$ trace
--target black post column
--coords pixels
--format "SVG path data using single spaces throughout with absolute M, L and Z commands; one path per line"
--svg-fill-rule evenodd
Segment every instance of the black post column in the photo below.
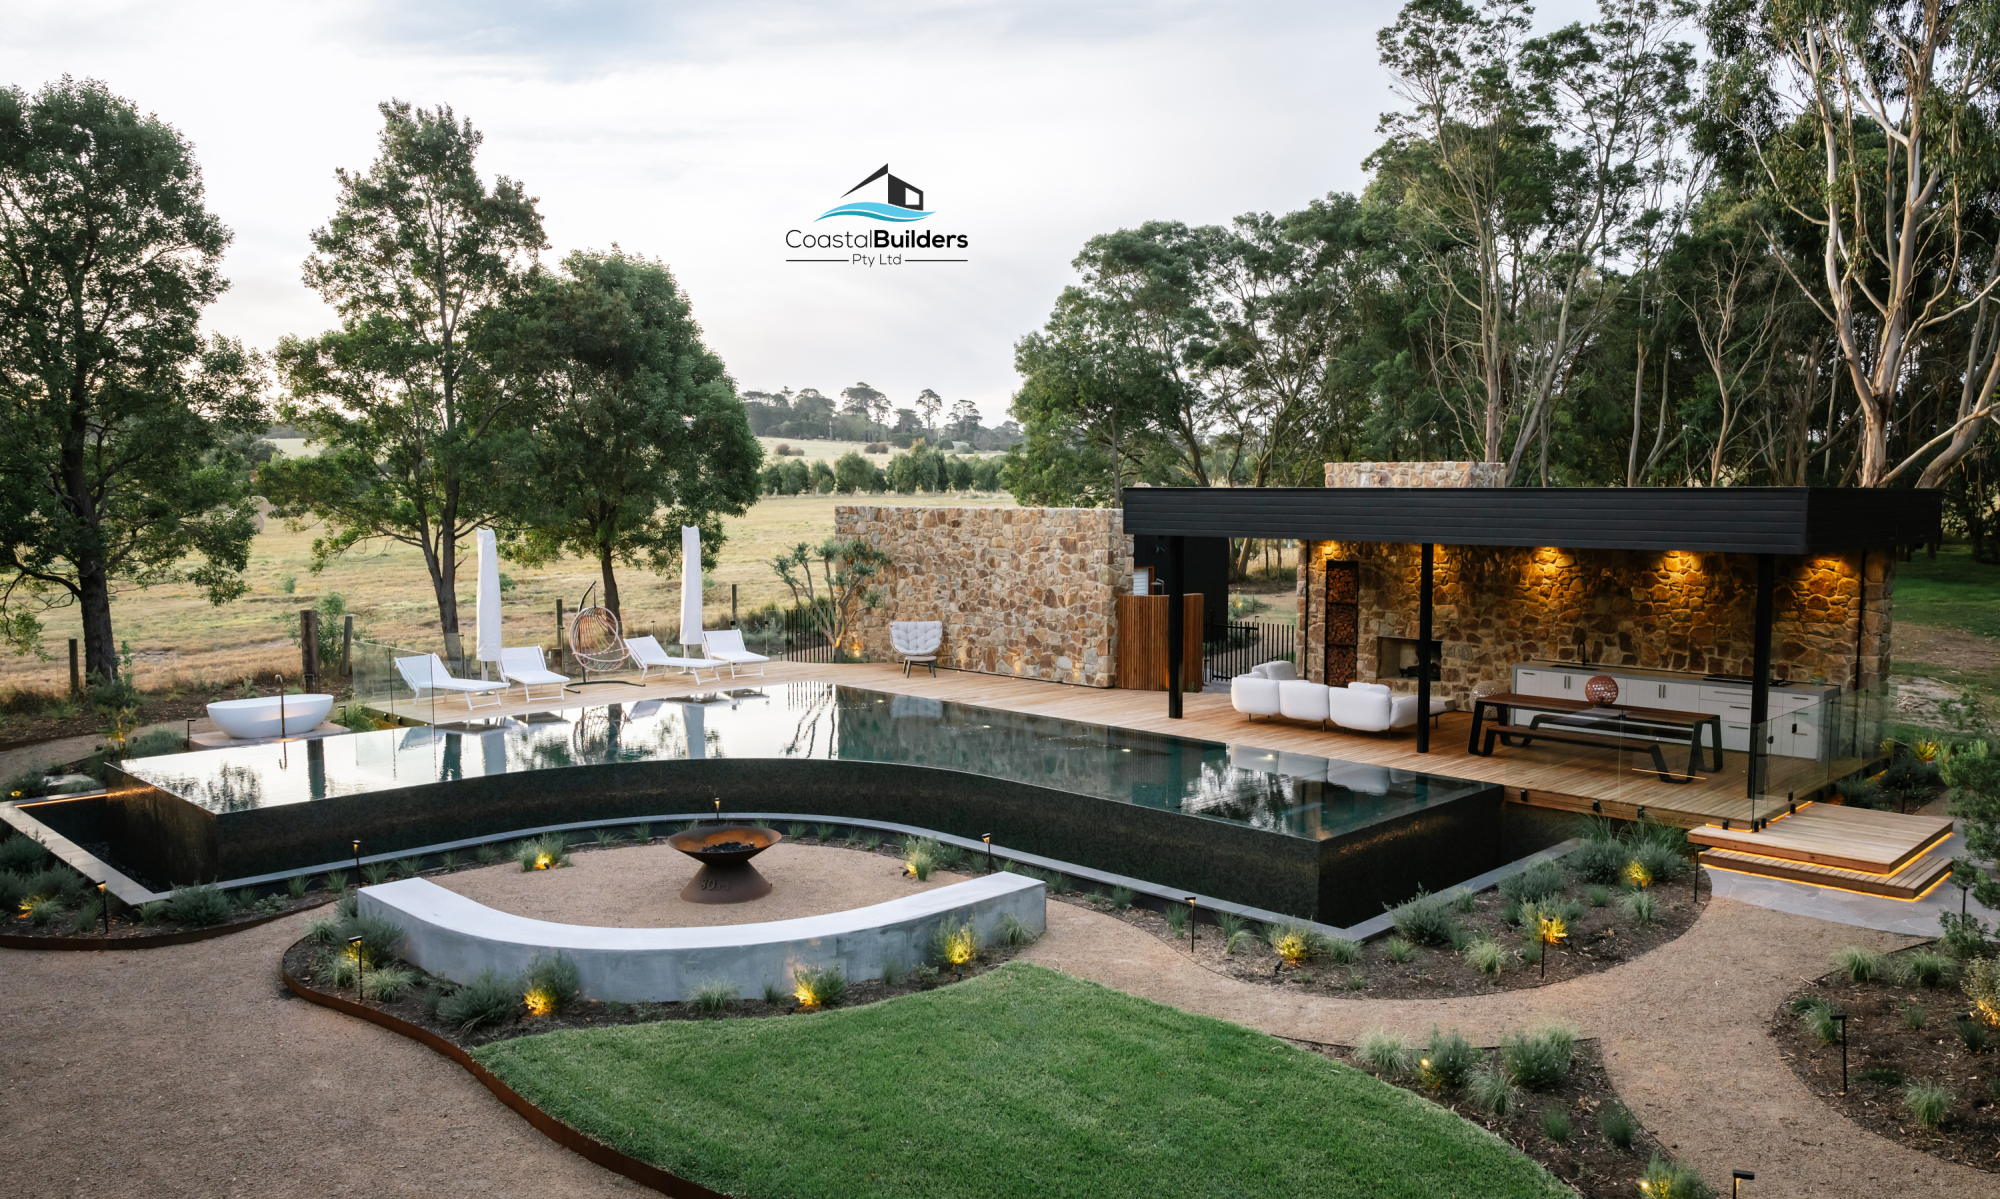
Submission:
M 1418 635 L 1417 749 L 1419 753 L 1429 753 L 1431 680 L 1429 649 L 1433 635 L 1433 573 L 1434 547 L 1432 543 L 1423 543 L 1421 553 Z
M 1180 719 L 1183 715 L 1182 681 L 1185 665 L 1183 658 L 1184 616 L 1184 537 L 1171 535 L 1168 539 L 1167 581 L 1168 615 L 1168 646 L 1169 718 Z
M 1747 796 L 1754 801 L 1762 793 L 1765 774 L 1768 741 L 1769 681 L 1771 670 L 1771 642 L 1774 611 L 1775 559 L 1771 553 L 1758 554 L 1753 642 L 1752 687 L 1750 718 Z

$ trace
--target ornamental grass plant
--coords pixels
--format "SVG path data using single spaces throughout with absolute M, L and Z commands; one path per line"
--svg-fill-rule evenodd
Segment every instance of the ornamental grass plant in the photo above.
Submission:
M 1420 888 L 1417 896 L 1402 904 L 1388 908 L 1392 925 L 1403 938 L 1415 944 L 1437 946 L 1450 945 L 1459 926 L 1453 917 L 1450 897 L 1440 894 L 1429 894 Z
M 223 892 L 212 884 L 200 884 L 175 888 L 166 899 L 163 913 L 168 919 L 190 927 L 202 927 L 222 923 L 230 917 L 231 905 Z
M 1417 1054 L 1413 1041 L 1406 1035 L 1375 1030 L 1364 1033 L 1355 1047 L 1355 1058 L 1364 1068 L 1380 1077 L 1394 1079 L 1405 1077 L 1415 1065 Z
M 511 1017 L 522 1003 L 522 991 L 516 980 L 503 977 L 489 967 L 469 983 L 455 988 L 440 998 L 437 1008 L 437 1017 L 465 1033 L 484 1025 L 497 1024 Z
M 1576 1035 L 1573 1029 L 1558 1025 L 1544 1025 L 1523 1033 L 1508 1034 L 1501 1042 L 1501 1059 L 1509 1079 L 1515 1085 L 1534 1091 L 1547 1090 L 1559 1085 L 1568 1075 L 1573 1064 Z

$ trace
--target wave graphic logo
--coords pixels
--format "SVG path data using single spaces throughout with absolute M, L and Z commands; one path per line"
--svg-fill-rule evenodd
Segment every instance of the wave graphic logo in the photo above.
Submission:
M 924 196 L 922 190 L 891 174 L 886 163 L 842 196 L 842 201 L 815 219 L 822 220 L 836 216 L 859 216 L 887 223 L 906 224 L 926 219 L 932 213 L 924 209 Z M 878 181 L 884 182 L 880 200 L 865 198 L 847 199 Z

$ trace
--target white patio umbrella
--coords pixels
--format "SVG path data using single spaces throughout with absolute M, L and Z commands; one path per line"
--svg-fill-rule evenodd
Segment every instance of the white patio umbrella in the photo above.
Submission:
M 486 675 L 486 663 L 499 662 L 501 647 L 501 598 L 496 537 L 493 530 L 481 528 L 474 533 L 477 558 L 476 623 L 475 658 L 482 663 L 482 678 Z
M 703 615 L 700 529 L 695 526 L 682 526 L 683 567 L 680 644 L 686 646 L 700 643 L 703 638 Z

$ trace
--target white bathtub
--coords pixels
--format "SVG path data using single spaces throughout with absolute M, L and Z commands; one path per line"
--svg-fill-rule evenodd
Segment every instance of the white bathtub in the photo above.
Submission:
M 207 705 L 208 715 L 217 728 L 234 739 L 262 739 L 308 732 L 318 727 L 330 713 L 334 697 L 327 694 L 301 694 L 282 697 L 283 713 L 280 731 L 280 697 L 263 697 L 215 702 Z

